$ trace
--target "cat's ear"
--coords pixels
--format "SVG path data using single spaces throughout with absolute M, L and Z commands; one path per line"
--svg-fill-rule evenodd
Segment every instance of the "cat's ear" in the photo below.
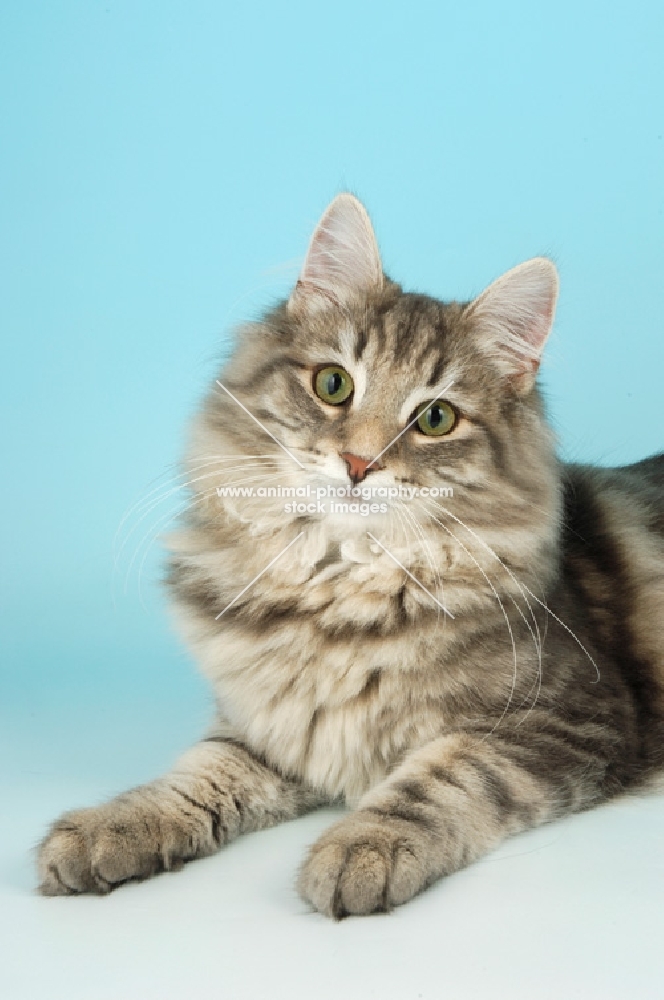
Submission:
M 316 310 L 332 303 L 343 305 L 363 292 L 381 289 L 383 282 L 383 272 L 375 235 L 368 215 L 363 205 L 352 194 L 344 193 L 336 197 L 327 208 L 314 231 L 298 281 L 289 301 L 289 309 L 304 309 Z
M 509 379 L 516 391 L 522 396 L 533 388 L 543 349 L 553 323 L 559 287 L 558 275 L 554 264 L 546 258 L 534 258 L 508 271 L 494 282 L 466 308 L 466 314 L 471 318 L 482 349 L 488 353 L 498 367 Z

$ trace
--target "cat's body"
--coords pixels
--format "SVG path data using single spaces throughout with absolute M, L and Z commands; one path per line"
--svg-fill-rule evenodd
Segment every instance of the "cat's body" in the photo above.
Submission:
M 338 916 L 387 908 L 485 853 L 507 835 L 652 782 L 664 768 L 664 456 L 617 471 L 565 466 L 557 461 L 533 377 L 552 320 L 557 287 L 553 266 L 541 259 L 515 269 L 467 307 L 407 294 L 383 277 L 369 222 L 357 201 L 342 195 L 323 216 L 293 297 L 246 332 L 195 424 L 186 465 L 193 497 L 185 525 L 173 536 L 169 581 L 180 626 L 213 686 L 219 709 L 211 735 L 187 753 L 169 775 L 101 807 L 63 816 L 40 848 L 44 892 L 98 891 L 211 852 L 233 836 L 301 813 L 321 802 L 343 799 L 355 809 L 315 844 L 300 874 L 299 890 L 319 910 Z M 386 513 L 331 514 L 329 499 L 305 512 L 285 511 L 283 498 L 219 496 L 227 485 L 280 486 L 313 491 L 350 485 L 349 477 L 362 488 L 449 487 L 454 497 L 394 500 Z M 430 429 L 418 434 L 422 413 L 441 419 L 440 398 L 454 423 L 443 437 Z M 324 395 L 348 377 L 352 392 L 339 404 Z
M 456 593 L 454 576 L 446 583 L 446 605 L 455 611 L 451 622 L 426 595 L 412 594 L 420 606 L 410 619 L 403 607 L 403 573 L 386 562 L 373 582 L 366 563 L 340 557 L 317 572 L 311 559 L 309 573 L 278 563 L 267 590 L 234 616 L 221 633 L 214 617 L 241 588 L 247 577 L 225 579 L 221 597 L 209 592 L 182 559 L 172 580 L 184 604 L 183 628 L 221 703 L 217 732 L 243 740 L 278 770 L 353 805 L 412 750 L 453 729 L 492 730 L 497 743 L 516 728 L 525 731 L 566 719 L 588 724 L 593 733 L 585 753 L 604 774 L 595 794 L 603 797 L 653 777 L 653 768 L 664 763 L 664 655 L 661 644 L 664 585 L 664 495 L 656 480 L 664 481 L 664 456 L 622 470 L 564 467 L 560 562 L 548 587 L 535 590 L 537 577 L 524 565 L 510 575 L 450 518 L 447 522 L 480 562 L 500 596 L 502 609 L 488 583 L 468 593 L 465 578 Z M 257 543 L 256 572 L 284 547 L 280 541 L 269 549 Z M 436 586 L 425 552 L 415 575 L 431 591 Z M 359 621 L 358 608 L 377 581 L 381 589 Z M 503 609 L 508 618 L 517 653 L 516 663 Z M 541 665 L 533 633 L 541 635 Z

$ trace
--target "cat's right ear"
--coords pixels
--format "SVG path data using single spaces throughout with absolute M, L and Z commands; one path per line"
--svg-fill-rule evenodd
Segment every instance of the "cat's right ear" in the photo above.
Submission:
M 291 311 L 316 311 L 332 304 L 343 306 L 363 293 L 380 289 L 383 284 L 383 272 L 376 239 L 368 214 L 360 201 L 350 194 L 344 193 L 336 197 L 327 208 L 314 231 L 297 284 L 289 300 L 288 307 Z

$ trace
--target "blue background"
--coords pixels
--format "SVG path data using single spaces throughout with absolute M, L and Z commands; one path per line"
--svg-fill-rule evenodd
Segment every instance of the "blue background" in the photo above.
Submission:
M 1 188 L 2 470 L 2 757 L 15 776 L 102 778 L 112 788 L 154 774 L 199 730 L 207 715 L 207 695 L 171 632 L 159 587 L 158 544 L 143 562 L 142 605 L 137 581 L 150 530 L 157 531 L 173 504 L 155 507 L 126 539 L 134 514 L 119 532 L 125 543 L 114 573 L 112 546 L 124 513 L 179 457 L 186 420 L 222 353 L 228 329 L 289 289 L 318 215 L 337 192 L 348 187 L 364 200 L 374 220 L 387 271 L 407 287 L 443 297 L 471 297 L 501 272 L 533 254 L 551 254 L 562 273 L 561 305 L 542 376 L 565 456 L 611 464 L 634 460 L 662 447 L 664 59 L 662 3 L 355 3 L 57 2 L 5 2 L 0 10 Z

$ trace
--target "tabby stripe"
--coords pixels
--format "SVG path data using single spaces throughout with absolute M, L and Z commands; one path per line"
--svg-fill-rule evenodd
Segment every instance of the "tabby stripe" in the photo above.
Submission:
M 215 742 L 221 744 L 227 744 L 237 750 L 241 751 L 245 763 L 250 765 L 252 773 L 259 776 L 262 769 L 266 769 L 278 775 L 284 780 L 290 783 L 294 783 L 292 778 L 282 773 L 279 769 L 277 765 L 270 764 L 262 754 L 250 748 L 240 740 L 234 737 L 227 736 L 213 735 L 203 739 L 199 742 Z
M 421 805 L 437 807 L 437 803 L 432 800 L 419 782 L 411 780 L 406 780 L 398 782 L 394 787 L 397 793 L 402 795 L 411 803 L 415 805 Z
M 282 355 L 276 358 L 271 358 L 255 370 L 249 379 L 239 383 L 232 381 L 227 382 L 228 386 L 233 392 L 250 392 L 259 384 L 273 374 L 283 371 L 285 367 L 298 368 L 303 368 L 302 362 L 294 358 Z
M 523 810 L 528 817 L 531 812 L 518 802 L 513 795 L 508 781 L 498 774 L 495 769 L 475 756 L 468 754 L 464 754 L 462 760 L 469 764 L 481 778 L 484 793 L 491 802 L 500 819 L 504 820 L 511 814 L 519 814 L 523 820 Z
M 367 333 L 366 324 L 362 324 L 356 331 L 356 338 L 354 346 L 354 356 L 356 361 L 360 360 L 367 345 Z
M 213 841 L 218 847 L 222 842 L 221 830 L 227 835 L 227 828 L 221 824 L 221 815 L 220 811 L 200 802 L 178 788 L 174 785 L 170 785 L 171 790 L 175 792 L 191 805 L 206 813 L 211 819 Z
M 539 730 L 535 733 L 529 734 L 529 743 L 518 739 L 511 739 L 509 733 L 501 733 L 493 734 L 496 740 L 510 748 L 523 751 L 527 754 L 535 752 L 541 754 L 545 752 L 550 762 L 553 754 L 560 753 L 579 757 L 596 759 L 600 765 L 606 765 L 611 756 L 616 742 L 608 737 L 604 740 L 599 739 L 595 736 L 585 736 L 581 732 L 565 729 L 556 731 L 550 730 Z
M 291 430 L 299 430 L 299 425 L 278 417 L 274 410 L 268 410 L 261 408 L 254 410 L 254 415 L 266 422 L 271 421 Z
M 455 787 L 468 795 L 467 789 L 463 783 L 448 770 L 438 765 L 434 765 L 429 767 L 429 772 L 433 778 L 437 781 L 445 783 Z
M 397 819 L 418 827 L 427 832 L 434 832 L 437 828 L 436 822 L 424 814 L 421 809 L 411 808 L 405 805 L 391 805 L 386 808 L 371 806 L 364 807 L 362 811 L 379 817 L 384 820 Z

